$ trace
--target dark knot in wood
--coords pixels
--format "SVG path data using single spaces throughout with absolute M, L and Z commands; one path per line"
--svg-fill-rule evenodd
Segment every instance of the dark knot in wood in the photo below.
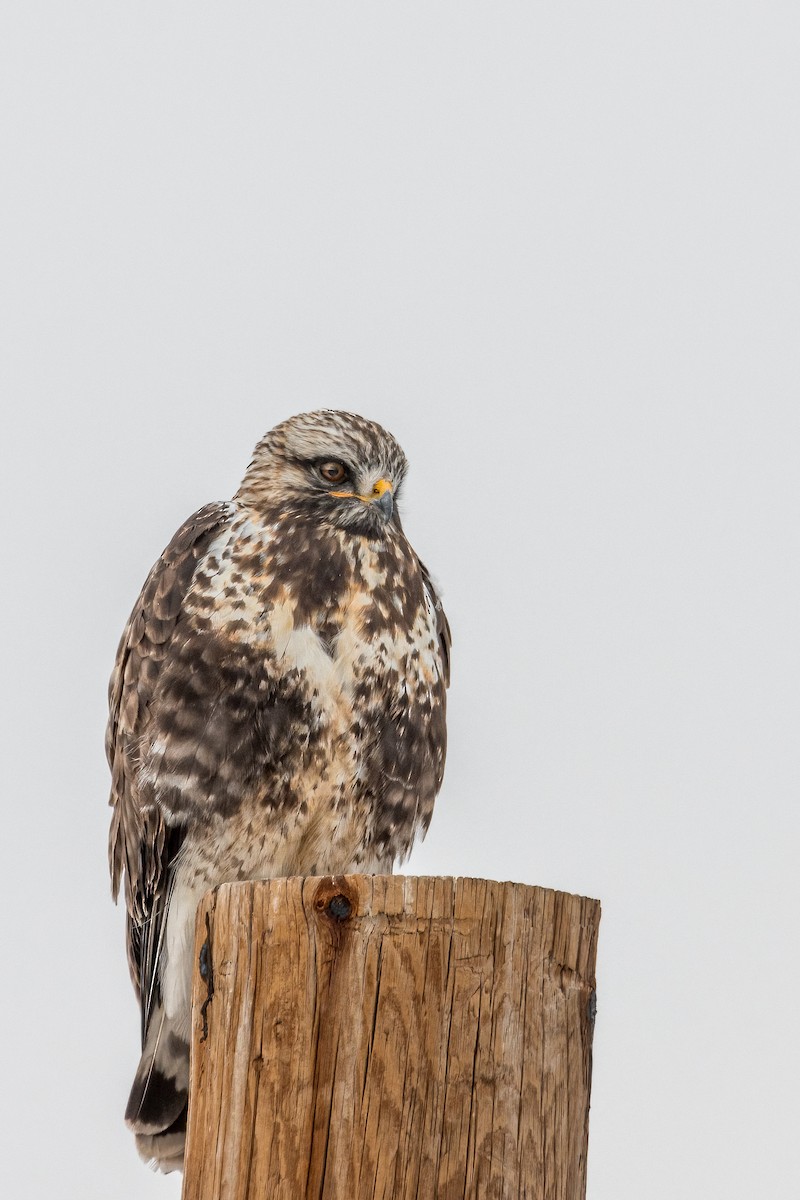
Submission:
M 348 897 L 343 894 L 337 894 L 329 900 L 326 910 L 331 917 L 339 921 L 344 921 L 352 914 L 352 905 Z
M 358 912 L 358 894 L 349 881 L 342 877 L 329 877 L 321 881 L 314 894 L 314 908 L 321 917 L 326 917 L 332 922 L 341 926 Z

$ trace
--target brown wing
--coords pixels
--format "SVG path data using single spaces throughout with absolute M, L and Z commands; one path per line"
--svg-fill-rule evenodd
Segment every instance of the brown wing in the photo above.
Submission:
M 418 560 L 424 583 L 434 605 L 445 686 L 449 688 L 450 680 L 450 669 L 452 638 L 449 623 L 443 608 L 442 602 L 434 586 L 429 572 L 424 563 Z
M 109 686 L 109 718 L 106 736 L 106 751 L 112 775 L 110 803 L 113 809 L 109 839 L 109 861 L 114 899 L 118 896 L 123 872 L 125 877 L 125 899 L 128 912 L 128 955 L 133 983 L 142 1002 L 143 1029 L 146 1025 L 156 985 L 155 974 L 164 905 L 170 882 L 170 866 L 181 845 L 181 829 L 167 826 L 155 806 L 143 804 L 137 782 L 140 748 L 149 724 L 149 704 L 181 615 L 183 602 L 200 558 L 214 537 L 231 522 L 234 510 L 229 503 L 212 503 L 199 510 L 183 524 L 152 569 L 128 621 L 121 640 Z
M 438 670 L 430 687 L 412 685 L 408 688 L 402 676 L 403 668 L 400 663 L 384 663 L 383 677 L 376 689 L 377 710 L 365 718 L 374 722 L 375 737 L 366 756 L 364 775 L 366 789 L 376 800 L 373 834 L 374 846 L 379 860 L 401 861 L 409 854 L 416 834 L 424 835 L 430 823 L 435 800 L 443 780 L 447 741 L 446 726 L 446 689 L 449 684 L 451 635 L 448 621 L 427 569 L 413 555 L 413 572 L 419 590 L 420 578 L 426 595 L 425 603 L 433 609 L 439 645 L 434 649 L 428 631 L 413 652 L 412 658 L 424 657 L 431 649 L 438 659 Z M 388 693 L 392 697 L 387 709 L 383 698 Z

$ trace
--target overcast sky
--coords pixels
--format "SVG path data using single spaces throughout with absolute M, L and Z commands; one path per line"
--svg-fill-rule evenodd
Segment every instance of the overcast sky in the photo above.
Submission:
M 121 1118 L 138 1055 L 138 1018 L 124 958 L 122 913 L 110 904 L 106 868 L 105 690 L 120 632 L 149 566 L 189 512 L 234 491 L 258 437 L 282 418 L 318 406 L 348 408 L 383 422 L 412 461 L 403 521 L 441 585 L 454 634 L 448 770 L 430 832 L 407 869 L 523 880 L 602 899 L 588 1200 L 788 1197 L 797 1181 L 798 677 L 799 193 L 800 17 L 796 3 L 485 3 L 321 4 L 47 3 L 25 0 L 0 17 L 3 544 L 3 1054 L 1 1191 L 17 1200 L 178 1200 L 180 1181 L 148 1174 Z

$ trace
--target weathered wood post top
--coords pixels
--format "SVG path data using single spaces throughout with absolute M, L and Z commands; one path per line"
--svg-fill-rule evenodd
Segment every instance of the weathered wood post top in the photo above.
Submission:
M 530 1200 L 584 1200 L 599 907 L 598 901 L 530 886 L 473 879 L 353 875 L 225 885 L 206 896 L 198 911 L 189 1116 L 183 1200 L 454 1200 L 515 1197 Z

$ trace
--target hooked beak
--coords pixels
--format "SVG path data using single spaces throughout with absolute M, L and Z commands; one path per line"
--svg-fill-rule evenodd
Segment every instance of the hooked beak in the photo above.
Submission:
M 389 520 L 393 513 L 394 504 L 391 483 L 385 479 L 380 479 L 375 484 L 370 495 L 365 495 L 347 492 L 332 491 L 328 494 L 342 498 L 357 498 L 366 504 L 372 505 L 378 508 L 385 520 Z
M 391 484 L 386 480 L 381 479 L 375 484 L 371 497 L 367 498 L 371 503 L 379 509 L 384 517 L 387 521 L 392 517 L 394 503 Z

